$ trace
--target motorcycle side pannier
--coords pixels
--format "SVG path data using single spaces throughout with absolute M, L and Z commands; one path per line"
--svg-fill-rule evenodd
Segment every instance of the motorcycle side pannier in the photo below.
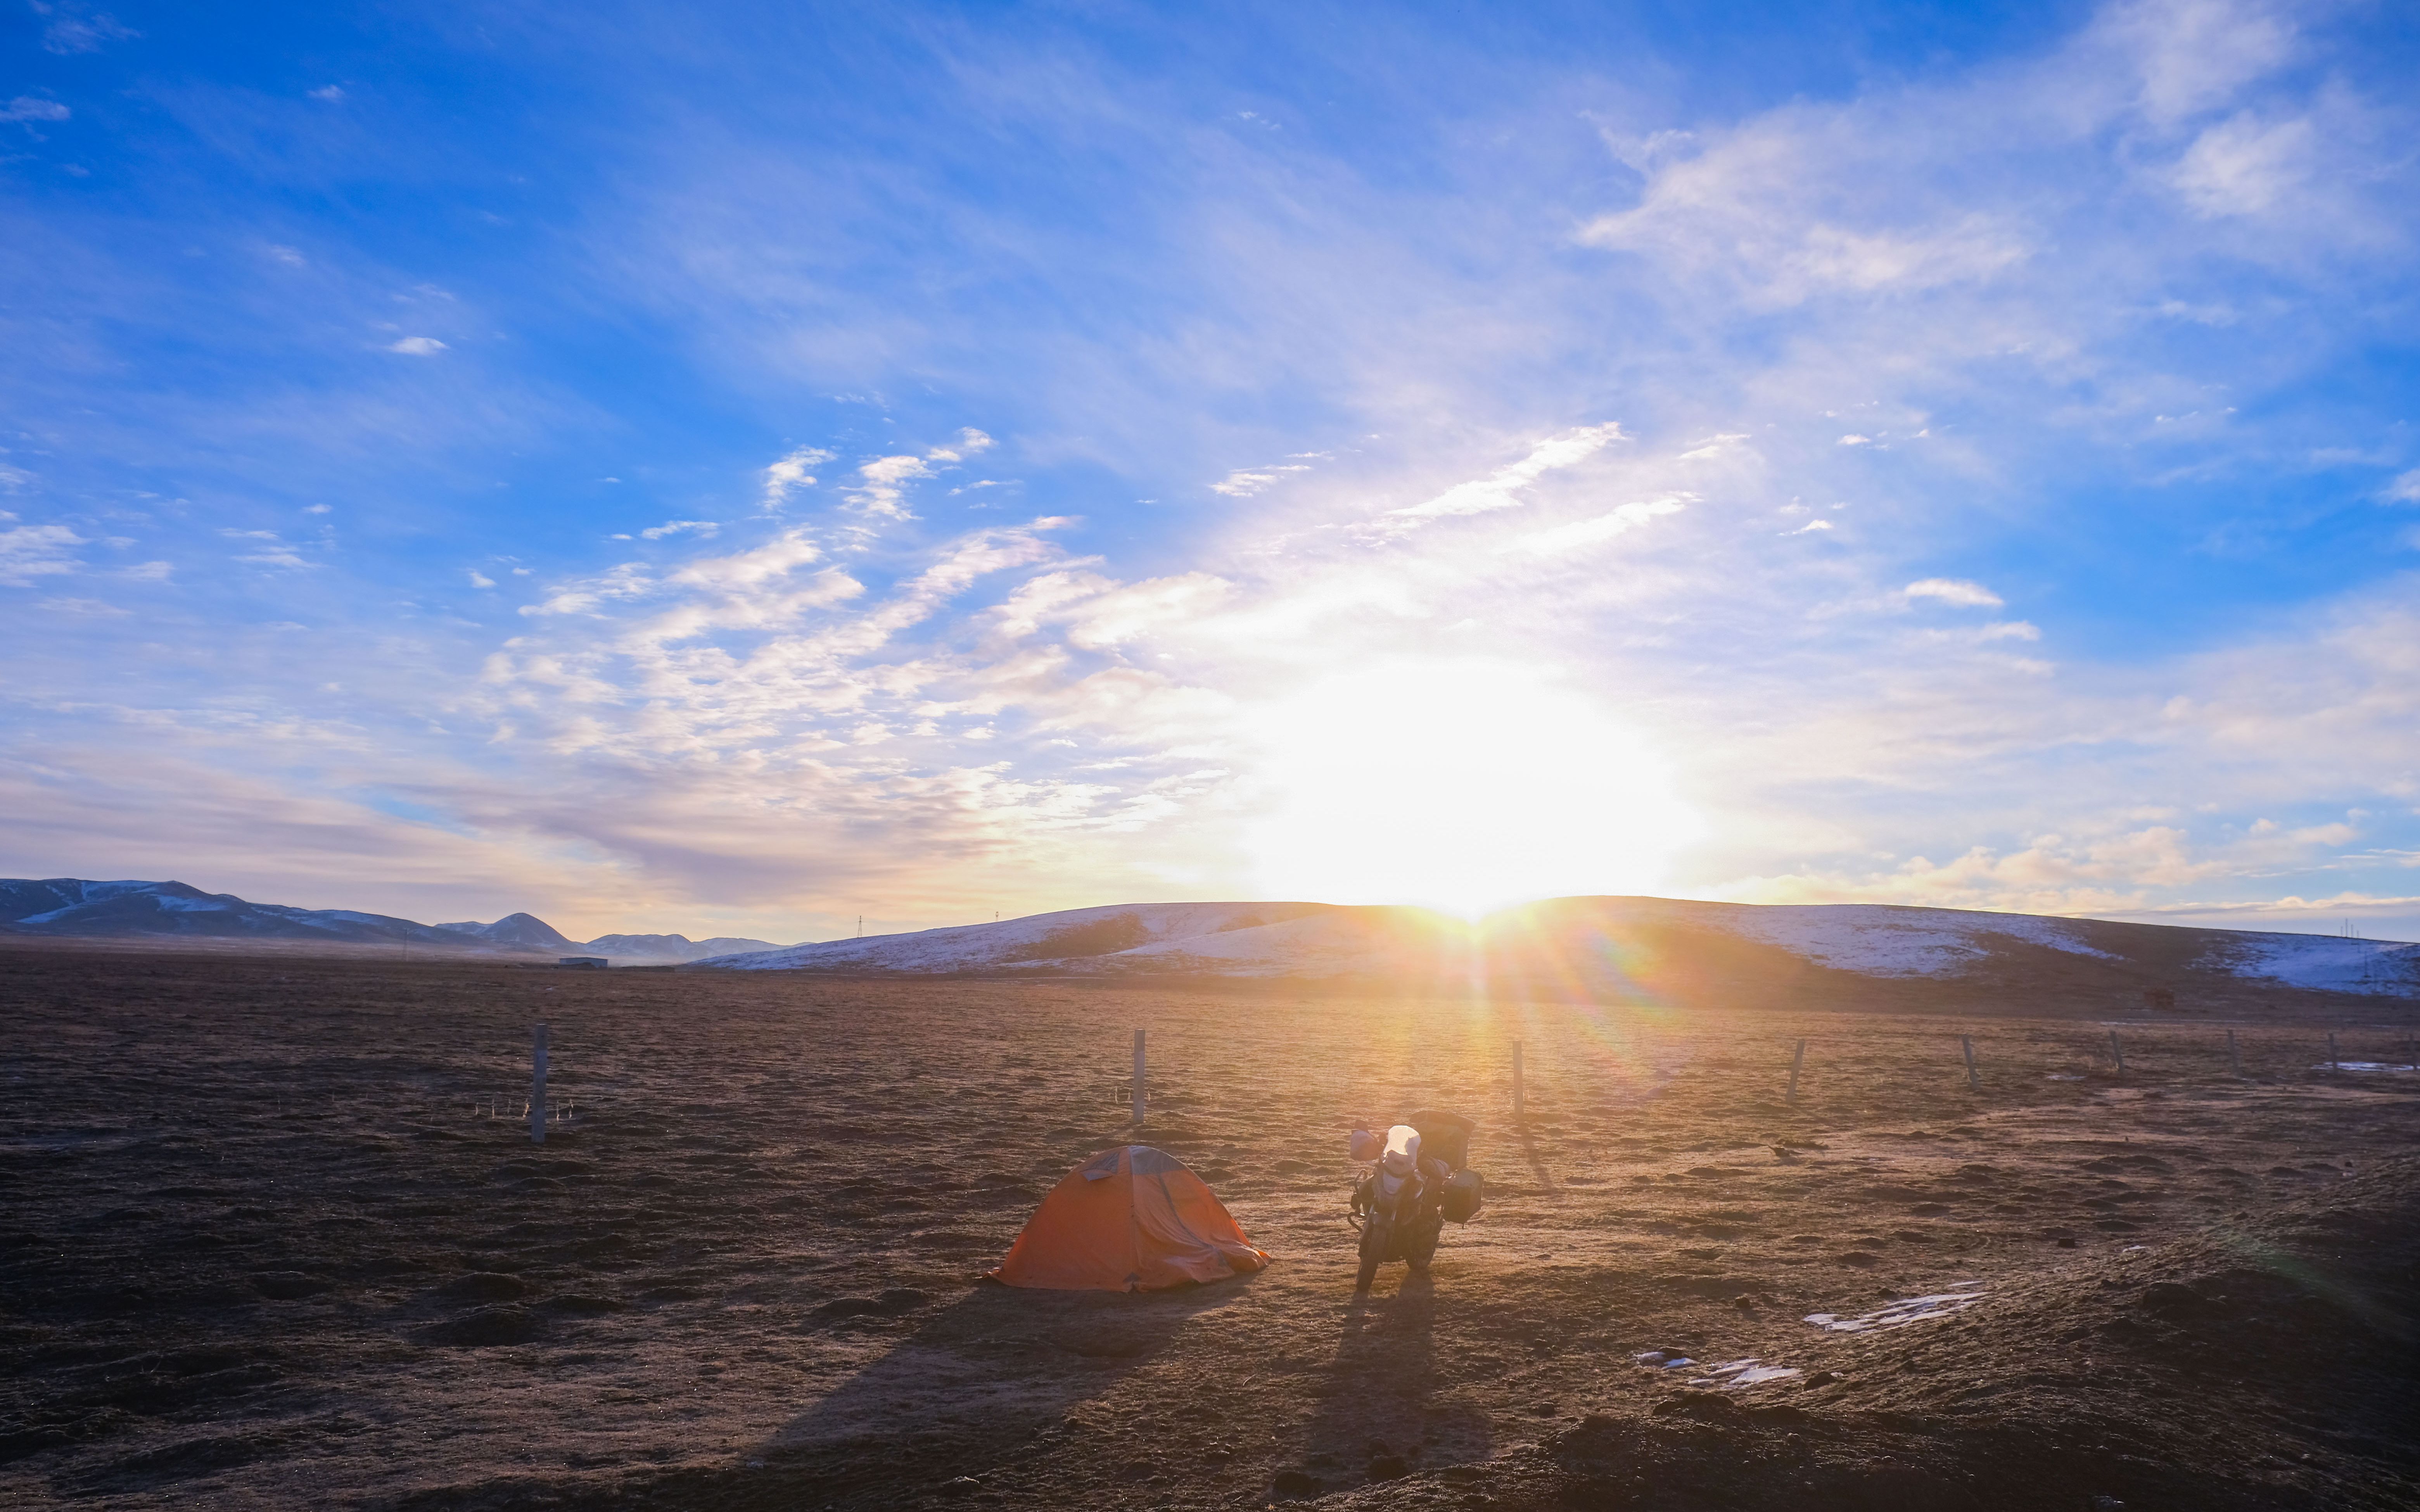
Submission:
M 1452 1222 L 1466 1223 L 1478 1214 L 1482 1205 L 1482 1178 L 1474 1170 L 1465 1169 L 1456 1173 L 1444 1183 L 1441 1195 L 1441 1208 L 1443 1218 Z

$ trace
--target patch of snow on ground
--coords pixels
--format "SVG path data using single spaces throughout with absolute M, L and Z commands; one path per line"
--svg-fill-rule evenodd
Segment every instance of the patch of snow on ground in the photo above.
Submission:
M 1143 934 L 1145 948 L 1173 940 L 1192 940 L 1231 931 L 1254 932 L 1261 922 L 1323 908 L 1312 903 L 1228 903 L 1125 904 L 1059 912 L 997 922 L 799 945 L 778 949 L 715 957 L 703 964 L 736 969 L 797 969 L 923 972 L 967 971 L 1003 966 L 1048 966 L 1068 958 L 1033 955 L 1067 932 L 1131 917 Z M 1100 959 L 1087 954 L 1075 960 Z
M 1270 924 L 1156 941 L 1099 960 L 1103 965 L 1138 966 L 1165 971 L 1198 971 L 1266 976 L 1381 974 L 1400 964 L 1400 953 L 1384 936 L 1376 938 L 1347 910 L 1331 910 Z
M 2314 935 L 2241 932 L 2213 946 L 2197 964 L 2273 980 L 2300 988 L 2358 994 L 2399 995 L 2420 995 L 2420 946 L 2332 935 Z
M 1983 1300 L 1984 1290 L 1980 1282 L 1953 1282 L 1953 1290 L 1895 1301 L 1870 1313 L 1850 1317 L 1827 1313 L 1807 1315 L 1803 1321 L 1832 1332 L 1858 1333 L 1897 1327 L 1953 1315 Z
M 2083 941 L 2079 925 L 2068 920 L 2024 916 L 1858 904 L 1771 906 L 1741 911 L 1725 921 L 1735 933 L 1781 948 L 1822 965 L 1880 976 L 1941 976 L 1953 974 L 2000 949 L 1993 937 L 2017 939 L 2075 954 L 2115 959 Z
M 185 898 L 162 893 L 155 898 L 156 905 L 163 911 L 189 912 L 230 912 L 235 905 L 219 897 Z
M 1713 1366 L 1706 1377 L 1687 1381 L 1689 1386 L 1716 1386 L 1726 1389 L 1738 1389 L 1772 1381 L 1792 1378 L 1802 1374 L 1799 1368 L 1765 1365 L 1752 1357 Z

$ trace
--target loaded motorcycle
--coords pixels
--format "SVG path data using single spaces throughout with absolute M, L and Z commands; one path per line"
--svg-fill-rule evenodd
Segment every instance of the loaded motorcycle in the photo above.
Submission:
M 1428 1271 L 1447 1221 L 1466 1223 L 1477 1215 L 1482 1200 L 1482 1178 L 1466 1165 L 1472 1123 L 1462 1116 L 1441 1111 L 1423 1111 L 1380 1134 L 1363 1127 L 1352 1133 L 1351 1157 L 1371 1166 L 1358 1174 L 1346 1222 L 1359 1231 L 1357 1293 L 1369 1290 L 1381 1264 L 1401 1260 L 1416 1274 Z

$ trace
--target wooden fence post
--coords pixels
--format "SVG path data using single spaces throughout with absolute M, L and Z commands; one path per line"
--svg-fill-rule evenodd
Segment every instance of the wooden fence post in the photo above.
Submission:
M 2341 1069 L 2336 1043 L 2336 1037 L 2334 1031 L 2329 1031 L 2327 1036 L 2330 1068 L 2332 1072 L 2340 1072 Z
M 548 1024 L 540 1023 L 535 1026 L 533 1056 L 533 1085 L 529 1113 L 532 1144 L 541 1145 L 545 1142 L 546 1131 L 545 1101 L 548 1072 Z
M 1962 1046 L 1970 1090 L 1979 1090 L 1979 1085 L 1970 1036 L 1962 1036 Z
M 1142 1123 L 1143 1115 L 1151 1109 L 1151 1095 L 1144 1089 L 1143 1072 L 1142 1031 L 1137 1028 L 1135 1035 L 1134 1102 L 1134 1122 Z
M 1788 1089 L 1785 1100 L 1786 1103 L 1794 1104 L 1807 1041 L 1802 1038 L 1797 1041 L 1791 1070 Z
M 2110 1032 L 2110 1041 L 2118 1075 L 2121 1077 L 2126 1073 L 2126 1068 L 2118 1034 L 2113 1027 Z

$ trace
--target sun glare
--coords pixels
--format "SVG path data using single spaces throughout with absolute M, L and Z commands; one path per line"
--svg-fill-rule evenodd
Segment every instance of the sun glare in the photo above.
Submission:
M 1420 903 L 1473 918 L 1512 903 L 1564 894 L 1647 892 L 1662 882 L 1673 854 L 1701 831 L 1697 815 L 1673 795 L 1667 768 L 1640 740 L 1585 698 L 1531 671 L 1506 663 L 1476 660 L 1405 662 L 1327 680 L 1267 711 L 1259 731 L 1266 763 L 1259 772 L 1275 801 L 1247 837 L 1266 896 L 1326 902 Z

